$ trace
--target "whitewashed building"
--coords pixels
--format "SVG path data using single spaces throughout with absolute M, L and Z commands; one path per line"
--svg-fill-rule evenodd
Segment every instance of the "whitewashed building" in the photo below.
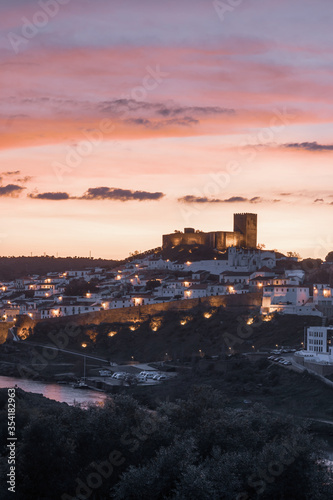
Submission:
M 293 359 L 298 363 L 322 375 L 327 375 L 333 373 L 333 348 L 332 344 L 333 340 L 333 326 L 314 326 L 307 328 L 304 349 L 296 352 Z
M 310 299 L 310 292 L 309 287 L 302 285 L 290 285 L 279 285 L 265 286 L 263 289 L 263 294 L 261 312 L 263 314 L 270 314 L 275 312 L 279 312 L 285 314 L 308 315 L 318 316 L 322 317 L 323 313 L 317 308 L 312 299 Z

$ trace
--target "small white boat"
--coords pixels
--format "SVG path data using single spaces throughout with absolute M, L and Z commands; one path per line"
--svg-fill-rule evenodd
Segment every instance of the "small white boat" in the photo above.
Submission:
M 72 387 L 78 389 L 86 389 L 90 387 L 84 382 L 86 381 L 80 380 L 82 381 L 78 381 L 78 382 L 73 384 Z
M 78 389 L 87 389 L 90 387 L 86 384 L 85 379 L 86 381 L 86 358 L 84 355 L 84 374 L 83 378 L 78 381 L 78 382 L 73 384 L 72 387 Z

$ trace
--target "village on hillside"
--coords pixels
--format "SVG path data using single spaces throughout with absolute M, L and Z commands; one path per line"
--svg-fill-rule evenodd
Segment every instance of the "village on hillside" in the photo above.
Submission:
M 94 267 L 76 271 L 66 270 L 61 273 L 50 272 L 43 276 L 38 274 L 0 283 L 1 317 L 2 321 L 15 321 L 18 315 L 27 315 L 36 320 L 81 314 L 103 310 L 140 306 L 178 300 L 198 299 L 203 297 L 262 292 L 262 314 L 282 313 L 325 317 L 328 308 L 332 307 L 332 290 L 328 284 L 309 285 L 304 282 L 305 272 L 300 269 L 284 269 L 283 262 L 288 268 L 291 261 L 298 260 L 294 257 L 286 257 L 279 254 L 278 260 L 275 252 L 259 250 L 238 249 L 231 247 L 226 250 L 225 259 L 216 258 L 212 260 L 188 261 L 184 262 L 165 260 L 153 254 L 143 258 L 138 258 L 110 270 Z
M 204 233 L 190 228 L 163 236 L 163 248 L 154 249 L 143 254 L 137 254 L 113 267 L 91 267 L 79 270 L 64 270 L 60 272 L 49 272 L 44 275 L 31 275 L 0 283 L 1 321 L 13 325 L 24 315 L 37 322 L 103 311 L 167 303 L 172 308 L 176 301 L 200 300 L 206 297 L 226 296 L 250 294 L 261 304 L 259 314 L 267 318 L 275 314 L 292 315 L 321 318 L 322 330 L 311 331 L 311 321 L 299 360 L 303 363 L 315 360 L 321 364 L 333 364 L 333 356 L 331 343 L 333 327 L 327 326 L 333 315 L 333 291 L 329 283 L 321 283 L 309 278 L 310 274 L 297 256 L 291 252 L 287 256 L 275 251 L 265 250 L 257 245 L 257 214 L 234 214 L 234 232 L 218 232 Z M 332 262 L 321 262 L 316 276 L 330 276 Z M 176 252 L 178 259 L 167 258 Z

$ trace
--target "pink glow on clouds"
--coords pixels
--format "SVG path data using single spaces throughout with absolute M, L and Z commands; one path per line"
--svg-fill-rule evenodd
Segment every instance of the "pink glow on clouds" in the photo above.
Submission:
M 244 1 L 222 24 L 210 1 L 158 2 L 146 0 L 136 4 L 126 0 L 71 2 L 59 8 L 59 13 L 15 54 L 8 41 L 8 32 L 21 33 L 23 16 L 31 19 L 40 5 L 35 1 L 3 2 L 0 8 L 1 22 L 0 63 L 2 68 L 0 92 L 0 146 L 3 172 L 20 170 L 19 179 L 32 175 L 30 180 L 15 182 L 26 189 L 17 192 L 17 198 L 2 195 L 0 202 L 8 238 L 3 244 L 3 254 L 37 253 L 88 254 L 92 240 L 94 255 L 121 257 L 136 249 L 145 249 L 160 244 L 160 233 L 191 224 L 202 229 L 229 229 L 233 211 L 257 210 L 261 224 L 260 241 L 283 250 L 302 250 L 314 256 L 315 245 L 308 236 L 307 224 L 318 241 L 330 225 L 333 208 L 330 204 L 331 166 L 332 77 L 330 32 L 322 18 L 330 4 L 321 0 L 321 23 L 313 24 L 320 12 L 309 2 L 271 2 L 258 8 Z M 261 202 L 210 205 L 192 214 L 189 221 L 184 219 L 178 197 L 199 194 L 209 183 L 211 174 L 225 171 L 229 162 L 240 164 L 241 173 L 231 176 L 229 184 L 215 195 L 223 199 L 260 197 Z M 101 186 L 165 193 L 160 201 L 134 202 L 72 200 L 50 201 L 28 198 L 29 193 L 64 192 L 79 198 L 86 190 Z M 53 162 L 64 163 L 69 150 L 75 151 L 80 141 L 90 141 L 103 120 L 108 119 L 114 128 L 103 131 L 101 142 L 59 181 L 52 169 Z M 34 235 L 33 247 L 26 249 L 24 239 L 17 236 L 27 229 Z M 165 75 L 155 86 L 147 71 L 158 67 Z M 129 233 L 137 231 L 139 220 L 140 224 L 139 248 L 134 248 Z M 282 145 L 318 142 L 318 149 L 304 146 L 288 148 Z M 13 178 L 0 175 L 2 187 L 15 183 Z M 299 25 L 291 27 L 293 14 L 299 12 Z M 284 226 L 280 220 L 292 214 L 293 221 Z M 131 100 L 127 104 L 115 102 L 120 99 Z M 65 238 L 64 234 L 73 234 L 75 239 Z M 314 199 L 324 199 L 324 203 L 314 203 Z M 150 89 L 141 87 L 149 80 Z M 283 192 L 290 192 L 290 196 L 279 196 Z M 113 248 L 115 236 L 120 242 Z M 273 230 L 269 221 L 279 229 Z

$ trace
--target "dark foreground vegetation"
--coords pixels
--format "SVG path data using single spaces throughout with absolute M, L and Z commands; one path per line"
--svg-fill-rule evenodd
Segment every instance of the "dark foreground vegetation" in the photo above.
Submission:
M 209 500 L 213 499 L 322 500 L 331 498 L 332 480 L 317 444 L 306 426 L 297 421 L 271 413 L 259 404 L 242 410 L 230 407 L 220 392 L 208 386 L 193 386 L 186 398 L 173 401 L 156 401 L 154 410 L 144 406 L 130 395 L 118 395 L 106 402 L 105 406 L 85 409 L 51 401 L 40 396 L 17 390 L 16 425 L 17 429 L 16 466 L 17 487 L 15 495 L 9 492 L 3 479 L 0 494 L 1 499 L 15 498 L 19 500 L 58 500 L 83 499 L 102 500 L 111 498 L 117 500 L 192 499 Z M 5 479 L 8 467 L 6 446 L 7 428 L 7 390 L 0 390 L 0 427 L 2 448 L 0 463 L 1 477 Z

